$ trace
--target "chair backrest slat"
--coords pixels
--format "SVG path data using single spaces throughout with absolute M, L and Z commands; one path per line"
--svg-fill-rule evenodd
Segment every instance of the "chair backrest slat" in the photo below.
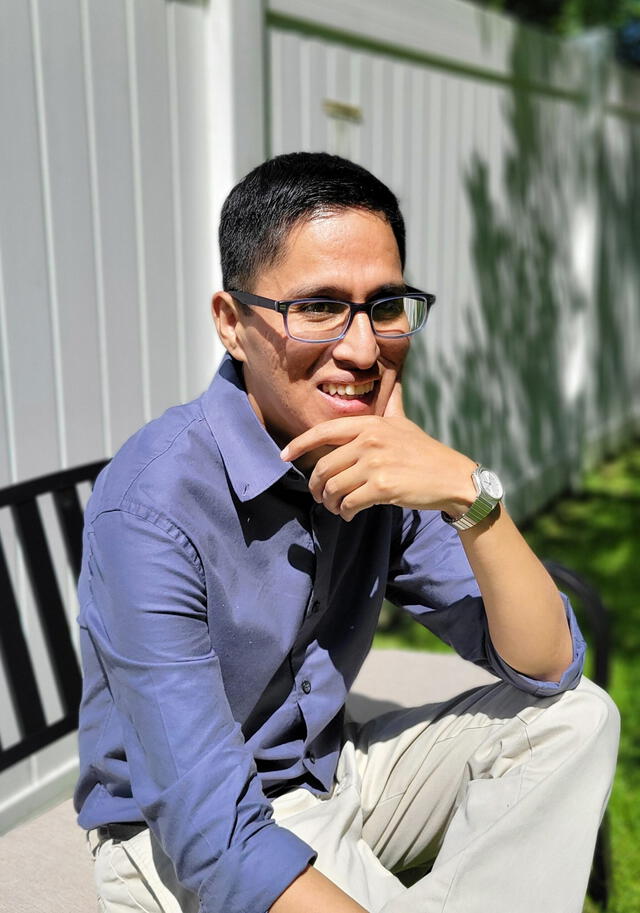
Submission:
M 79 497 L 75 487 L 71 486 L 54 492 L 53 497 L 57 516 L 63 536 L 67 559 L 76 579 L 80 574 L 82 555 L 82 544 L 83 516 Z
M 0 593 L 2 593 L 2 608 L 0 612 L 0 648 L 14 710 L 23 733 L 28 735 L 45 728 L 46 722 L 30 655 L 20 619 L 18 607 L 3 548 L 0 541 Z
M 78 662 L 72 642 L 69 627 L 60 592 L 38 505 L 35 498 L 15 504 L 11 508 L 24 557 L 50 659 L 64 708 L 67 713 L 79 703 L 81 691 L 81 678 Z

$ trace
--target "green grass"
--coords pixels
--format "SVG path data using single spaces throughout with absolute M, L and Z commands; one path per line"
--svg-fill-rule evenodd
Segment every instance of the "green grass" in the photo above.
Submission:
M 586 475 L 580 495 L 560 500 L 525 528 L 526 538 L 538 555 L 556 559 L 579 572 L 597 588 L 611 616 L 613 668 L 609 691 L 619 707 L 622 719 L 622 733 L 617 773 L 610 804 L 612 852 L 613 856 L 613 891 L 608 913 L 638 913 L 640 909 L 640 715 L 638 711 L 638 696 L 640 692 L 640 664 L 638 660 L 640 645 L 640 445 L 636 445 Z
M 585 475 L 580 493 L 559 499 L 522 529 L 526 538 L 539 557 L 554 559 L 578 572 L 596 588 L 609 611 L 612 627 L 612 674 L 609 690 L 622 714 L 622 734 L 617 772 L 609 808 L 613 863 L 613 884 L 608 913 L 640 913 L 640 714 L 637 707 L 640 690 L 640 493 L 640 443 Z M 389 625 L 376 636 L 375 645 L 381 647 L 406 647 L 416 649 L 443 649 L 443 645 L 408 619 Z M 590 635 L 577 604 L 576 608 L 588 643 Z M 598 908 L 588 900 L 584 913 L 598 913 Z M 592 664 L 588 657 L 587 674 Z

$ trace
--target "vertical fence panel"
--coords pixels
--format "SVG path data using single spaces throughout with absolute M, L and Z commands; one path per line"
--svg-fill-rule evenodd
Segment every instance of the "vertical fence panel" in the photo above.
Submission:
M 107 453 L 113 451 L 144 419 L 140 326 L 138 318 L 138 271 L 136 245 L 130 99 L 127 50 L 125 0 L 113 0 L 109 3 L 87 2 L 86 49 L 85 55 L 91 116 L 91 128 L 95 152 L 94 199 L 97 227 L 97 254 L 100 263 L 97 305 L 101 316 L 102 370 L 101 383 L 106 386 L 108 420 Z
M 210 299 L 218 281 L 217 244 L 213 226 L 218 214 L 212 212 L 212 196 L 215 189 L 226 179 L 212 169 L 212 143 L 220 141 L 221 134 L 230 127 L 219 115 L 216 103 L 219 88 L 210 81 L 210 55 L 217 53 L 217 48 L 208 46 L 204 38 L 209 4 L 204 0 L 198 2 L 172 2 L 168 8 L 172 15 L 171 26 L 175 73 L 175 104 L 173 114 L 174 146 L 174 188 L 179 187 L 180 212 L 176 215 L 179 247 L 180 286 L 177 298 L 184 318 L 184 326 L 180 334 L 186 386 L 180 398 L 186 399 L 200 393 L 209 383 L 223 350 L 217 339 L 210 312 Z M 261 118 L 261 111 L 248 110 L 247 117 Z M 252 150 L 252 155 L 262 159 L 263 150 Z M 247 7 L 249 14 L 259 16 L 259 10 Z
M 9 374 L 10 360 L 7 333 L 7 305 L 4 282 L 2 262 L 2 246 L 0 242 L 0 485 L 8 484 L 15 475 L 15 471 L 12 465 L 15 458 L 14 445 L 14 422 L 10 372 Z
M 3 376 L 8 376 L 11 385 L 3 389 L 7 411 L 13 419 L 7 438 L 12 451 L 9 463 L 16 478 L 39 474 L 60 460 L 55 370 L 51 340 L 51 322 L 43 198 L 41 148 L 34 68 L 34 48 L 29 3 L 2 4 L 0 15 L 0 90 L 3 138 L 0 148 L 0 240 L 3 287 L 2 305 L 4 309 L 2 324 Z M 13 398 L 10 404 L 6 399 L 9 388 Z
M 425 121 L 427 113 L 426 90 L 426 81 L 423 69 L 413 68 L 407 73 L 408 77 L 411 108 L 404 135 L 399 141 L 406 145 L 408 155 L 407 170 L 407 190 L 406 195 L 409 206 L 409 219 L 416 228 L 407 239 L 407 259 L 411 266 L 411 272 L 407 273 L 410 283 L 426 290 L 429 280 L 427 268 L 426 233 L 427 235 L 428 190 L 424 175 L 424 159 L 426 154 L 427 134 Z
M 372 100 L 374 93 L 372 62 L 370 56 L 360 53 L 353 53 L 353 66 L 358 68 L 356 82 L 358 89 L 357 95 L 354 95 L 354 102 L 360 108 L 360 120 L 355 129 L 356 137 L 354 144 L 354 154 L 355 160 L 361 162 L 365 168 L 373 169 L 373 163 L 375 144 L 373 129 L 373 119 L 371 115 L 374 106 Z
M 43 110 L 39 112 L 42 122 L 45 206 L 50 207 L 50 262 L 52 339 L 55 354 L 56 386 L 64 423 L 61 430 L 64 466 L 89 461 L 103 446 L 103 414 L 99 385 L 85 382 L 94 376 L 100 358 L 95 297 L 94 247 L 83 67 L 82 33 L 79 4 L 74 0 L 62 0 L 54 5 L 46 2 L 31 3 L 37 23 L 38 40 L 35 49 L 42 86 Z M 65 99 L 64 107 L 59 104 L 60 97 Z
M 140 269 L 144 274 L 144 332 L 146 336 L 150 415 L 157 415 L 171 400 L 179 386 L 177 337 L 175 246 L 174 242 L 175 218 L 172 188 L 173 181 L 167 27 L 165 6 L 149 0 L 137 0 L 131 5 L 132 48 L 134 54 L 136 107 L 135 115 L 137 122 L 134 140 L 139 146 L 134 155 L 140 164 L 140 201 L 143 232 Z

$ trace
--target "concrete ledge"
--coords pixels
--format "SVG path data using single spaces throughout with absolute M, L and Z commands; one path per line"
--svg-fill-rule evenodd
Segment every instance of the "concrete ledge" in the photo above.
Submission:
M 77 826 L 71 798 L 38 817 L 17 828 L 0 839 L 0 912 L 5 913 L 91 913 L 98 908 L 92 875 L 92 862 L 86 843 L 85 832 Z
M 354 684 L 347 703 L 347 708 L 352 718 L 360 722 L 390 710 L 446 700 L 466 690 L 498 681 L 496 677 L 454 654 L 446 653 L 432 653 L 394 649 L 390 650 L 372 650 L 364 664 Z

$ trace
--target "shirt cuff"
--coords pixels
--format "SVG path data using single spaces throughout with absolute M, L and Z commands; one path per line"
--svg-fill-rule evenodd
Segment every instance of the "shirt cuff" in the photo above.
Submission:
M 516 671 L 501 658 L 488 637 L 486 646 L 488 659 L 492 671 L 502 679 L 508 681 L 519 689 L 541 697 L 551 696 L 576 687 L 580 680 L 584 664 L 586 645 L 568 598 L 565 594 L 560 593 L 563 602 L 572 639 L 573 651 L 573 659 L 558 682 L 544 681 L 529 677 Z
M 251 838 L 242 844 L 233 846 L 220 857 L 215 864 L 214 874 L 201 885 L 199 896 L 201 913 L 266 913 L 281 894 L 317 857 L 317 853 L 307 844 L 286 828 L 272 824 L 253 834 Z

